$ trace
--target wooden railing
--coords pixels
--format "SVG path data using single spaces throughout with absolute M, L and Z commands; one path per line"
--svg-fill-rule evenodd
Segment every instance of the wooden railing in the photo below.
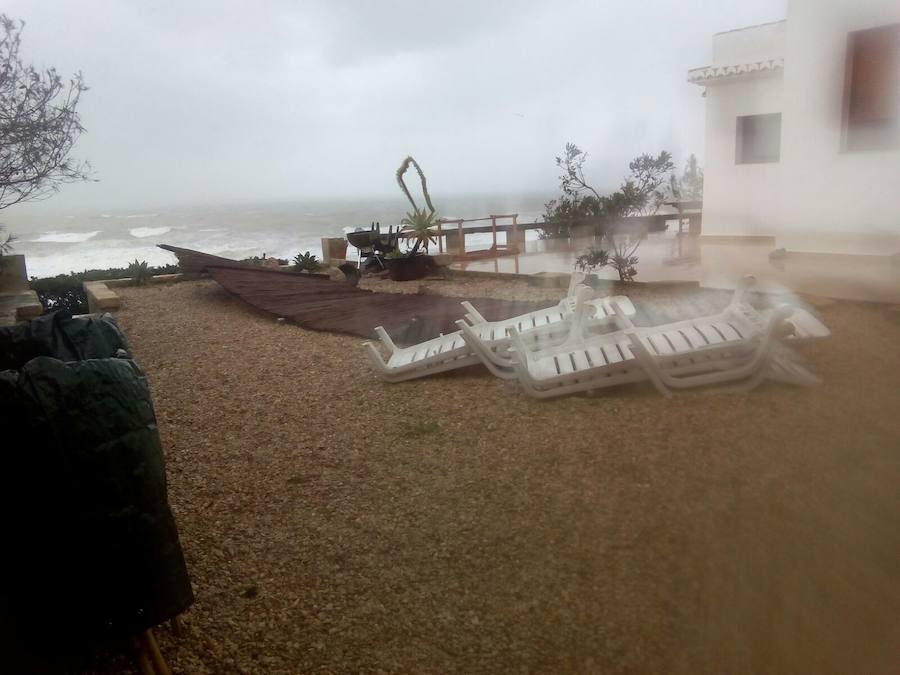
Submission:
M 519 227 L 517 220 L 519 214 L 493 214 L 486 217 L 470 219 L 443 219 L 439 221 L 437 228 L 437 235 L 440 253 L 444 253 L 443 238 L 445 225 L 456 225 L 456 231 L 458 238 L 458 253 L 459 257 L 465 257 L 465 233 L 485 232 L 489 230 L 492 234 L 492 248 L 496 250 L 510 249 L 509 239 L 516 240 Z M 507 244 L 497 245 L 497 234 L 498 230 L 510 232 L 512 236 L 507 236 Z M 490 227 L 463 227 L 464 223 L 484 222 L 491 221 Z M 511 220 L 511 223 L 504 223 L 498 224 L 498 220 Z M 533 224 L 534 228 L 540 224 Z

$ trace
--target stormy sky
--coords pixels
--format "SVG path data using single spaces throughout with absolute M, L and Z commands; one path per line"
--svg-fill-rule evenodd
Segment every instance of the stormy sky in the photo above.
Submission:
M 90 88 L 81 101 L 82 120 L 88 131 L 76 145 L 76 157 L 90 160 L 100 182 L 69 186 L 41 207 L 109 207 L 380 196 L 394 193 L 393 172 L 406 154 L 413 154 L 425 168 L 433 193 L 553 193 L 557 181 L 553 158 L 570 139 L 591 153 L 588 175 L 601 187 L 615 186 L 631 157 L 645 151 L 671 150 L 680 164 L 690 151 L 702 156 L 704 112 L 701 89 L 686 82 L 686 70 L 710 62 L 713 32 L 784 18 L 784 0 L 686 0 L 679 2 L 421 0 L 185 1 L 6 0 L 3 12 L 26 21 L 22 56 L 38 65 L 55 66 L 65 75 L 81 69 Z

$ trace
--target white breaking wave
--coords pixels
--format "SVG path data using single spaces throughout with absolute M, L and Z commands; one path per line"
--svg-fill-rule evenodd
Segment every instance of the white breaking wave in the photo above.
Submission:
M 160 213 L 139 213 L 137 214 L 129 214 L 124 216 L 125 219 L 148 218 L 158 217 Z
M 133 228 L 128 230 L 132 237 L 141 238 L 165 234 L 171 231 L 171 227 L 164 226 L 162 227 L 143 227 Z
M 78 243 L 86 241 L 93 238 L 101 232 L 100 230 L 88 232 L 49 232 L 39 236 L 39 237 L 30 241 L 34 243 Z

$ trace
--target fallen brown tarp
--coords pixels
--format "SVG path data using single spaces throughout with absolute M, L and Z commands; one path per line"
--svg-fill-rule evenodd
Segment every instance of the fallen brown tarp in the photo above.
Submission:
M 460 303 L 464 298 L 419 294 L 383 293 L 357 288 L 343 281 L 333 281 L 323 276 L 257 267 L 177 247 L 161 246 L 177 254 L 184 270 L 184 260 L 191 261 L 193 271 L 205 270 L 226 290 L 240 297 L 250 305 L 308 329 L 341 333 L 371 338 L 375 327 L 382 325 L 398 344 L 410 344 L 457 330 L 455 323 L 465 312 Z M 497 320 L 533 311 L 548 303 L 468 298 L 487 320 Z M 227 261 L 224 266 L 217 261 Z

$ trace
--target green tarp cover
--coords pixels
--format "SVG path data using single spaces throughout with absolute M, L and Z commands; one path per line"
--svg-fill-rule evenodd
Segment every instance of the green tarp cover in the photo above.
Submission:
M 64 627 L 67 632 L 105 636 L 131 633 L 157 624 L 185 610 L 194 600 L 174 520 L 168 504 L 164 460 L 147 379 L 125 350 L 128 344 L 111 318 L 81 319 L 52 315 L 0 333 L 0 352 L 8 369 L 0 372 L 0 426 L 3 431 L 0 509 L 6 541 L 0 561 L 3 582 L 0 586 L 0 609 L 22 627 Z M 10 356 L 25 358 L 38 352 L 42 355 L 17 363 Z

